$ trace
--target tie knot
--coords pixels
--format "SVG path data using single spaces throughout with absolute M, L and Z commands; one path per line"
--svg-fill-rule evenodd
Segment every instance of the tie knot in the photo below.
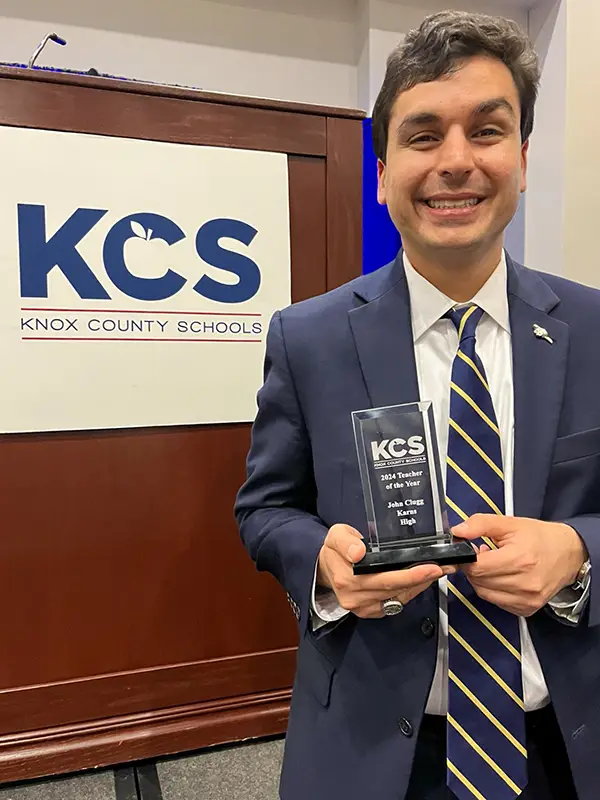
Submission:
M 459 335 L 459 339 L 461 343 L 470 338 L 475 338 L 475 332 L 478 324 L 483 314 L 483 310 L 475 304 L 469 304 L 450 310 L 446 316 L 454 323 Z

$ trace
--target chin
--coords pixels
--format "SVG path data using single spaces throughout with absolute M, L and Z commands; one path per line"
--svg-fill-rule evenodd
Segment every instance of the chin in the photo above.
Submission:
M 484 237 L 470 235 L 460 235 L 462 236 L 439 237 L 433 237 L 429 239 L 430 248 L 441 251 L 470 250 L 475 249 L 483 243 Z

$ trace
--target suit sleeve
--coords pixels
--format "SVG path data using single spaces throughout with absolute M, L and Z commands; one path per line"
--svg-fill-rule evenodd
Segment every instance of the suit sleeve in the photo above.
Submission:
M 236 498 L 235 513 L 242 539 L 258 569 L 272 573 L 284 587 L 303 631 L 309 619 L 313 580 L 318 555 L 328 530 L 316 514 L 316 492 L 311 445 L 287 356 L 280 312 L 274 315 L 268 332 L 263 385 L 258 394 L 258 409 L 252 432 L 251 444 L 247 462 L 247 477 Z
M 600 515 L 591 514 L 573 517 L 562 521 L 574 528 L 582 539 L 587 548 L 592 567 L 588 609 L 588 613 L 582 617 L 590 627 L 600 624 L 600 586 L 599 582 L 600 566 Z

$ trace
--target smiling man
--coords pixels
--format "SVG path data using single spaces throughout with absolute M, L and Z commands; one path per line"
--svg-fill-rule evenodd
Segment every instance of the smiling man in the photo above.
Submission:
M 527 157 L 539 77 L 538 61 L 526 36 L 511 21 L 446 11 L 426 19 L 389 57 L 385 79 L 373 112 L 373 133 L 379 172 L 378 195 L 401 234 L 404 246 L 394 263 L 323 296 L 290 307 L 273 316 L 245 483 L 235 504 L 242 537 L 258 568 L 271 571 L 285 587 L 300 624 L 298 660 L 280 792 L 283 800 L 452 800 L 513 800 L 595 800 L 599 781 L 600 597 L 593 588 L 592 569 L 600 557 L 600 403 L 596 398 L 600 353 L 600 292 L 517 265 L 503 249 L 503 235 L 526 188 Z M 455 534 L 477 544 L 477 562 L 457 568 L 427 564 L 375 575 L 354 575 L 353 565 L 365 556 L 366 519 L 351 420 L 353 410 L 432 400 L 449 516 Z
M 374 110 L 373 121 L 375 144 L 379 157 L 379 201 L 387 205 L 393 221 L 402 234 L 405 252 L 410 255 L 412 265 L 421 275 L 454 299 L 470 299 L 496 268 L 501 258 L 504 230 L 514 215 L 519 195 L 526 187 L 526 165 L 537 79 L 537 67 L 531 63 L 520 79 L 529 79 L 529 107 L 521 124 L 521 99 L 509 66 L 488 54 L 479 53 L 435 80 L 410 86 L 389 106 L 390 85 L 384 85 Z M 465 297 L 456 297 L 456 279 L 467 281 L 460 293 Z

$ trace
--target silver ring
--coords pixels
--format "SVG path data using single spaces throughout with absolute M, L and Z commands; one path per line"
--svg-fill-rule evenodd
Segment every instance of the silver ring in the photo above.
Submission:
M 401 601 L 396 598 L 390 598 L 383 601 L 381 605 L 383 613 L 387 616 L 391 616 L 399 614 L 404 609 L 404 605 Z

